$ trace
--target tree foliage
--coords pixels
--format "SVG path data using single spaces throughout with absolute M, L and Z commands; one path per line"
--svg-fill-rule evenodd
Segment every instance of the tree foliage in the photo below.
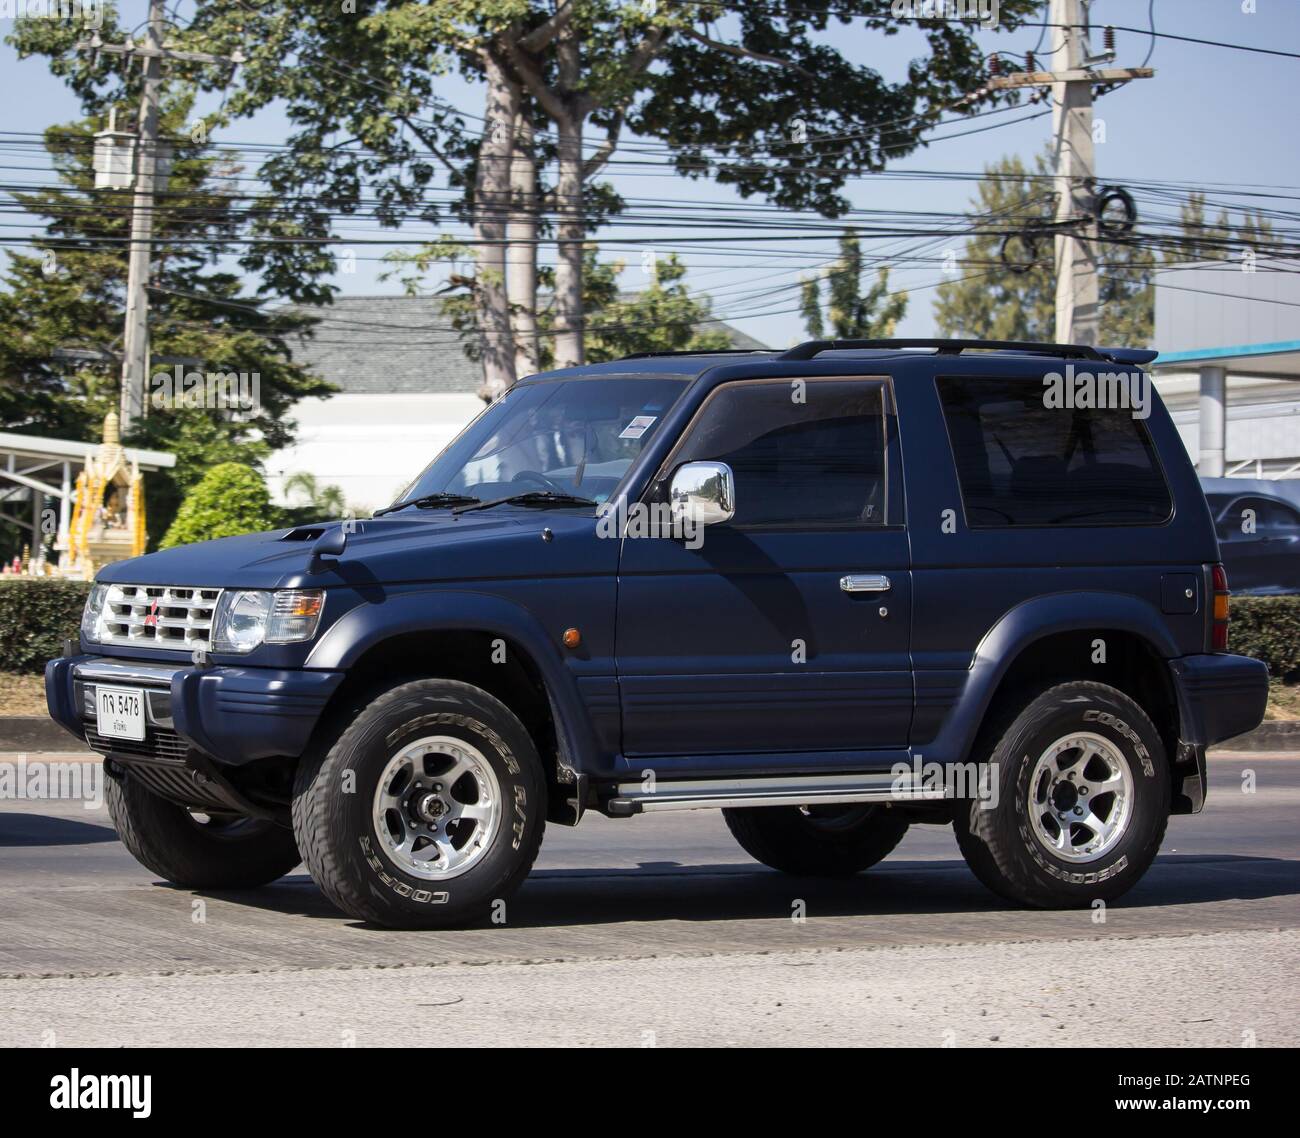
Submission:
M 627 267 L 623 261 L 602 262 L 596 245 L 589 243 L 584 252 L 583 291 L 585 351 L 589 361 L 600 362 L 642 352 L 716 349 L 730 347 L 729 335 L 721 329 L 708 327 L 712 317 L 709 299 L 692 295 L 684 280 L 686 268 L 675 254 L 645 261 L 647 286 L 637 291 L 622 287 Z M 461 262 L 467 253 L 462 245 L 448 238 L 413 251 L 398 250 L 385 258 L 392 267 L 388 275 L 400 279 L 409 295 L 422 294 L 426 276 L 438 261 Z M 453 272 L 447 285 L 439 290 L 441 312 L 458 332 L 471 359 L 480 359 L 479 334 L 471 292 L 475 283 L 471 276 Z M 538 371 L 556 366 L 550 333 L 554 323 L 553 289 L 554 273 L 548 268 L 540 269 L 536 319 L 542 334 Z
M 987 166 L 971 208 L 980 229 L 969 239 L 955 265 L 959 277 L 939 284 L 933 313 L 940 336 L 1052 342 L 1055 338 L 1055 270 L 1051 234 L 1031 243 L 1018 236 L 1053 220 L 1054 207 L 1048 155 L 1038 156 L 1032 176 L 1017 156 L 1005 157 Z M 1137 240 L 1100 243 L 1100 342 L 1128 346 L 1145 346 L 1152 340 L 1154 315 L 1151 274 L 1157 260 L 1153 252 Z M 1013 236 L 1007 247 L 1008 264 L 1002 257 L 1003 239 L 1010 232 Z
M 149 527 L 155 536 L 165 529 L 183 493 L 215 463 L 228 460 L 255 463 L 293 440 L 292 403 L 305 396 L 327 394 L 335 389 L 293 362 L 288 343 L 314 323 L 313 318 L 268 306 L 271 296 L 248 295 L 239 274 L 221 266 L 227 241 L 239 232 L 238 207 L 221 176 L 223 156 L 183 132 L 191 100 L 179 93 L 166 101 L 162 122 L 175 148 L 170 180 L 155 217 L 153 274 L 149 287 L 151 369 L 146 381 L 147 412 L 124 440 L 129 444 L 176 453 L 176 467 L 147 477 Z M 49 128 L 44 139 L 59 178 L 59 187 L 13 194 L 25 211 L 48 220 L 34 255 L 11 252 L 0 285 L 0 429 L 74 439 L 97 439 L 104 414 L 118 404 L 131 192 L 95 190 L 92 163 L 93 134 L 100 124 L 84 121 Z M 174 365 L 157 361 L 169 357 L 198 362 L 181 365 L 182 372 L 241 373 L 257 380 L 255 405 L 248 409 L 187 404 L 152 379 L 164 373 L 175 379 Z M 100 356 L 98 360 L 67 359 L 68 349 Z
M 645 3 L 623 0 L 355 0 L 270 0 L 256 4 L 198 0 L 192 20 L 172 37 L 180 47 L 248 56 L 233 89 L 219 67 L 177 67 L 182 77 L 223 93 L 223 122 L 282 105 L 293 125 L 286 148 L 268 158 L 259 172 L 272 190 L 249 204 L 249 244 L 242 263 L 286 296 L 318 300 L 332 291 L 321 279 L 334 269 L 332 215 L 371 212 L 386 227 L 454 215 L 474 227 L 476 345 L 493 391 L 513 377 L 519 357 L 508 350 L 525 323 L 514 318 L 529 308 L 511 290 L 502 245 L 531 253 L 549 233 L 559 242 L 551 296 L 555 355 L 563 362 L 582 358 L 584 242 L 621 199 L 598 179 L 627 128 L 667 144 L 679 174 L 709 178 L 787 206 L 836 215 L 845 211 L 844 181 L 915 150 L 941 116 L 973 113 L 980 103 L 965 97 L 985 80 L 985 59 L 970 23 L 940 18 L 913 20 L 882 0 L 794 0 L 726 7 L 711 2 Z M 112 68 L 73 51 L 72 37 L 46 29 L 27 33 L 26 50 L 43 52 L 89 105 L 109 98 L 119 80 Z M 835 33 L 849 24 L 883 39 L 905 28 L 919 32 L 925 47 L 896 79 L 844 57 Z M 452 69 L 483 85 L 487 95 L 480 121 L 437 98 L 436 79 Z M 1041 0 L 1001 0 L 998 26 L 1008 32 L 1037 12 Z M 544 172 L 533 191 L 517 195 L 512 170 L 522 162 Z M 459 197 L 441 209 L 432 194 L 441 173 Z M 508 214 L 530 213 L 541 225 L 514 230 Z
M 908 297 L 906 292 L 890 293 L 888 268 L 877 267 L 874 283 L 863 293 L 862 282 L 865 268 L 859 238 L 851 231 L 845 231 L 840 240 L 841 257 L 822 274 L 804 279 L 801 283 L 801 311 L 809 337 L 819 339 L 828 336 L 839 339 L 892 337 L 898 323 L 906 313 Z M 825 287 L 829 321 L 823 317 L 823 283 Z
M 255 469 L 239 463 L 226 461 L 211 468 L 186 496 L 159 547 L 165 549 L 180 545 L 272 529 L 281 521 L 280 513 L 272 506 L 264 479 Z
M 597 266 L 593 252 L 585 278 L 587 314 L 585 330 L 587 359 L 596 362 L 618 359 L 633 353 L 662 351 L 723 349 L 731 346 L 727 333 L 719 328 L 707 328 L 711 307 L 707 299 L 694 298 L 682 280 L 687 270 L 675 255 L 656 260 L 649 268 L 650 282 L 645 289 L 629 293 L 619 291 L 619 283 L 625 268 L 621 262 Z

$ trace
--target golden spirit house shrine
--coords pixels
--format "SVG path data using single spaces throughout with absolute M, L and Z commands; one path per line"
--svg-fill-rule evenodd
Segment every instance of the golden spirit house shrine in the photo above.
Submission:
M 5 575 L 58 576 L 91 580 L 100 566 L 144 553 L 147 538 L 143 475 L 175 466 L 174 454 L 122 447 L 117 412 L 110 412 L 104 420 L 101 444 L 0 433 L 0 516 L 28 531 L 29 538 L 22 556 L 4 565 Z M 44 541 L 52 531 L 55 536 L 52 559 Z M 45 505 L 48 498 L 54 500 L 54 512 Z M 26 518 L 17 511 L 27 506 Z

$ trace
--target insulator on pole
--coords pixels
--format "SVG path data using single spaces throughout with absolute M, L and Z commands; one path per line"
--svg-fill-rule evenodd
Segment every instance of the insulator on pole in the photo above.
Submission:
M 1114 26 L 1106 25 L 1104 29 L 1104 47 L 1105 51 L 1113 53 L 1115 51 L 1116 43 L 1115 30 Z
M 988 63 L 988 70 L 990 75 L 997 76 L 1000 72 L 1000 58 L 998 53 L 993 53 L 989 56 Z
M 1027 72 L 1034 72 L 1036 69 L 1035 53 L 1031 50 L 1026 52 L 1025 59 L 1025 68 Z

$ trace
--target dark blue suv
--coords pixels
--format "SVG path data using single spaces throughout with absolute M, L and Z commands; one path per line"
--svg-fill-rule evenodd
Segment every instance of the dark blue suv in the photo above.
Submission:
M 1142 875 L 1158 851 L 1169 815 L 1202 809 L 1206 747 L 1257 726 L 1268 696 L 1265 665 L 1227 652 L 1228 596 L 1213 521 L 1178 434 L 1141 368 L 1155 353 L 1056 345 L 951 341 L 815 341 L 787 351 L 654 355 L 542 374 L 519 383 L 472 422 L 393 504 L 370 518 L 214 541 L 113 564 L 100 573 L 85 612 L 79 649 L 47 666 L 50 714 L 107 758 L 110 809 L 124 843 L 155 874 L 190 888 L 256 887 L 304 863 L 328 898 L 353 917 L 391 926 L 441 926 L 478 919 L 528 875 L 547 822 L 574 825 L 588 809 L 621 818 L 655 810 L 721 808 L 738 842 L 760 862 L 795 875 L 852 875 L 888 855 L 912 822 L 951 822 L 972 870 L 1001 896 L 1032 906 L 1074 906 L 1117 897 Z

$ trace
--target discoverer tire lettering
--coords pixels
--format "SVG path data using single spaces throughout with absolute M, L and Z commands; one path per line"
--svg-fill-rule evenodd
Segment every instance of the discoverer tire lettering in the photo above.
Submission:
M 988 809 L 976 800 L 959 803 L 954 825 L 960 849 L 976 876 L 994 892 L 1021 905 L 1045 908 L 1077 907 L 1118 898 L 1144 874 L 1158 851 L 1168 821 L 1171 775 L 1161 738 L 1145 712 L 1127 695 L 1108 685 L 1087 681 L 1071 681 L 1038 688 L 1017 706 L 1005 708 L 985 730 L 972 757 L 995 764 L 1001 780 L 998 806 Z M 1124 811 L 1112 838 L 1096 838 L 1097 853 L 1088 853 L 1089 830 L 1085 826 L 1076 846 L 1074 817 L 1088 810 L 1080 796 L 1070 800 L 1073 766 L 1087 758 L 1088 748 L 1095 748 L 1097 761 L 1123 767 L 1107 775 L 1114 784 L 1109 809 Z M 1055 813 L 1066 821 L 1056 824 L 1061 848 L 1052 847 L 1033 821 Z M 1034 805 L 1036 780 L 1046 780 L 1062 798 Z M 1050 753 L 1055 745 L 1065 756 L 1057 762 Z

